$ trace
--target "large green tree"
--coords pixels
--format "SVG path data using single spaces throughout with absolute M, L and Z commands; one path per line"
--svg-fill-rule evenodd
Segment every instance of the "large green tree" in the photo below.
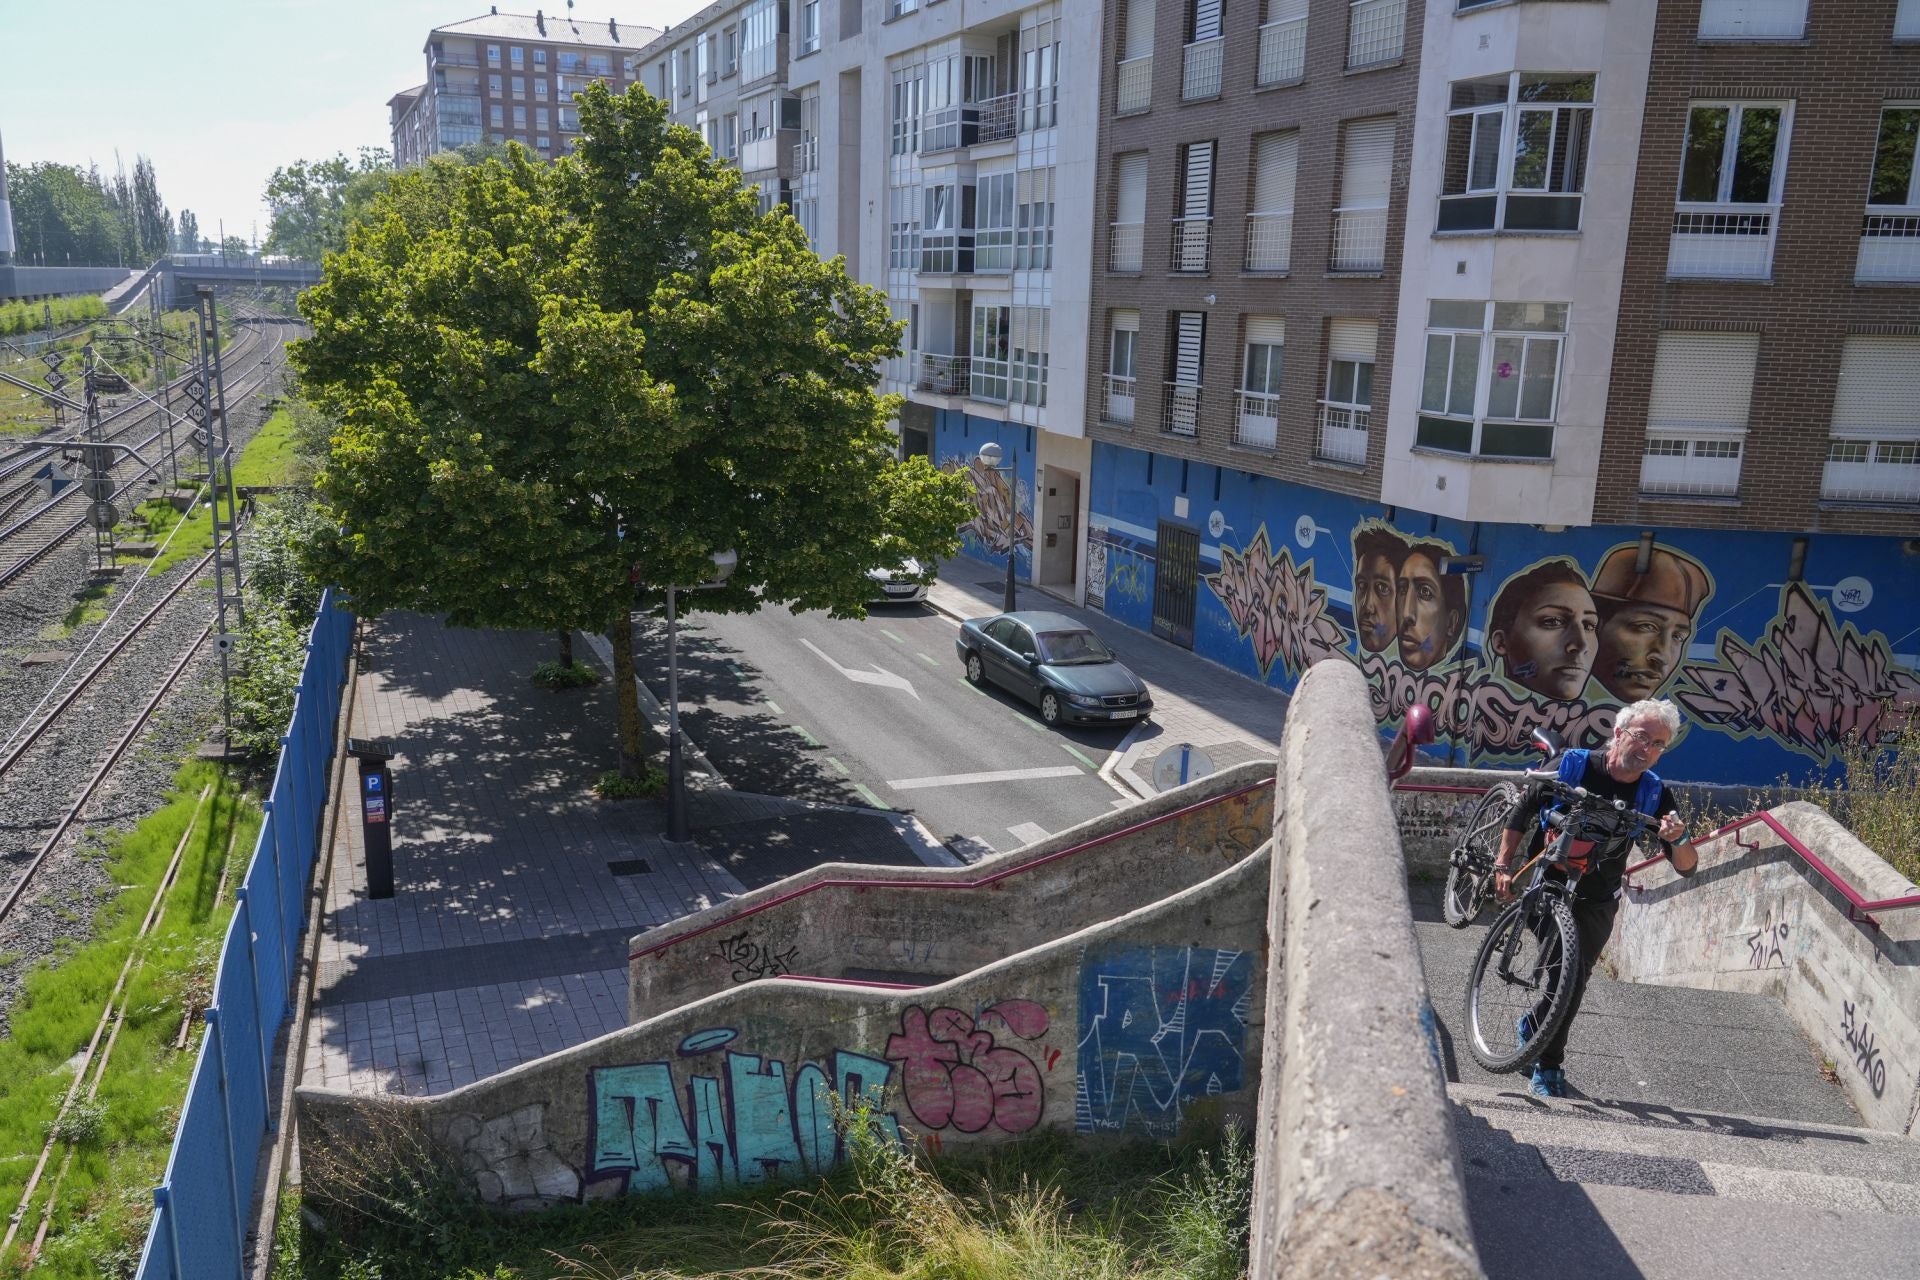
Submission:
M 270 212 L 270 228 L 264 251 L 315 261 L 344 247 L 353 212 L 369 206 L 386 185 L 393 168 L 385 149 L 363 147 L 354 160 L 342 153 L 319 161 L 299 160 L 275 170 L 263 192 Z
M 868 570 L 904 557 L 949 555 L 970 508 L 967 479 L 896 458 L 887 421 L 898 405 L 875 392 L 876 371 L 900 338 L 881 294 L 850 279 L 841 260 L 820 261 L 785 210 L 760 214 L 755 194 L 642 89 L 617 98 L 597 84 L 580 97 L 582 136 L 575 154 L 547 166 L 514 147 L 505 160 L 401 173 L 300 302 L 313 334 L 292 351 L 308 395 L 339 424 L 317 486 L 335 533 L 310 548 L 317 576 L 341 583 L 367 613 L 396 607 L 444 611 L 455 625 L 604 630 L 615 647 L 623 771 L 638 772 L 645 751 L 632 678 L 630 611 L 666 586 L 707 579 L 713 552 L 737 551 L 739 568 L 725 588 L 701 593 L 701 608 L 741 612 L 774 602 L 857 617 L 871 593 Z

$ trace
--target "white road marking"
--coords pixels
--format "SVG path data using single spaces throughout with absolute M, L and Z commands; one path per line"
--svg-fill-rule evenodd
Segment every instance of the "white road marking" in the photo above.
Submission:
M 842 675 L 854 682 L 900 689 L 909 693 L 916 700 L 920 700 L 917 691 L 907 679 L 881 669 L 877 664 L 870 670 L 855 669 L 842 666 L 809 640 L 801 639 L 802 644 Z
M 1027 822 L 1008 828 L 1009 832 L 1019 841 L 1022 846 L 1033 844 L 1048 838 L 1050 833 L 1043 827 L 1035 823 Z
M 1085 776 L 1078 766 L 1053 766 L 1013 770 L 944 775 L 894 780 L 889 780 L 886 785 L 895 790 L 905 790 L 1043 779 L 1049 778 Z

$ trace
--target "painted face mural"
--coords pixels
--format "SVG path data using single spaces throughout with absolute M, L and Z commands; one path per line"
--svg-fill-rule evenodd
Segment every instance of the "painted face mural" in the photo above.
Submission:
M 1439 567 L 1446 550 L 1437 544 L 1424 542 L 1412 544 L 1396 575 L 1396 601 L 1398 613 L 1398 652 L 1402 662 L 1413 671 L 1424 671 L 1444 659 L 1457 644 L 1464 629 L 1465 613 L 1464 588 L 1457 578 L 1444 578 Z
M 1356 638 L 1362 650 L 1373 653 L 1385 651 L 1393 642 L 1398 631 L 1397 576 L 1407 551 L 1406 542 L 1384 528 L 1362 528 L 1354 534 L 1353 608 Z
M 1583 574 L 1571 560 L 1553 560 L 1534 567 L 1509 581 L 1496 598 L 1489 618 L 1487 649 L 1501 660 L 1502 673 L 1513 683 L 1539 694 L 1561 700 L 1581 697 L 1586 688 L 1597 648 L 1598 614 Z
M 1641 550 L 1634 544 L 1610 551 L 1593 574 L 1592 593 L 1600 613 L 1599 650 L 1594 662 L 1594 674 L 1611 695 L 1625 703 L 1653 697 L 1679 666 L 1697 625 L 1700 610 L 1711 594 L 1710 580 L 1704 567 L 1690 557 L 1664 547 L 1651 547 L 1643 573 L 1635 568 Z

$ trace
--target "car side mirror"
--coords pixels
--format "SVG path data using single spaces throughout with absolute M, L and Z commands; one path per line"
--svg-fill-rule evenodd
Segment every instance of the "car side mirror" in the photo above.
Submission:
M 1030 669 L 1037 670 L 1041 664 L 1041 660 L 1037 654 L 1030 654 L 1026 656 L 1026 661 Z

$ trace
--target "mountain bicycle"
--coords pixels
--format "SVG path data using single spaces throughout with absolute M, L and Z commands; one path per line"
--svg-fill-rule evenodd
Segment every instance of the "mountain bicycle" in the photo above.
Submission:
M 1492 896 L 1495 859 L 1506 817 L 1522 799 L 1522 786 L 1512 781 L 1502 781 L 1484 793 L 1461 827 L 1449 858 L 1449 868 L 1442 900 L 1443 919 L 1451 928 L 1460 929 L 1472 924 Z M 1536 729 L 1532 735 L 1532 743 L 1549 760 L 1558 755 L 1564 746 L 1550 730 Z
M 1560 781 L 1553 771 L 1529 771 L 1520 775 L 1525 783 L 1544 782 L 1563 807 L 1547 816 L 1549 836 L 1544 849 L 1515 872 L 1515 882 L 1531 867 L 1534 875 L 1524 891 L 1493 920 L 1468 975 L 1467 1008 L 1470 1052 L 1491 1073 L 1515 1072 L 1529 1065 L 1552 1039 L 1570 1012 L 1574 982 L 1580 966 L 1580 942 L 1571 906 L 1579 880 L 1600 865 L 1626 856 L 1635 842 L 1658 829 L 1658 818 Z M 1531 1013 L 1531 1032 L 1522 1040 L 1521 1018 Z

